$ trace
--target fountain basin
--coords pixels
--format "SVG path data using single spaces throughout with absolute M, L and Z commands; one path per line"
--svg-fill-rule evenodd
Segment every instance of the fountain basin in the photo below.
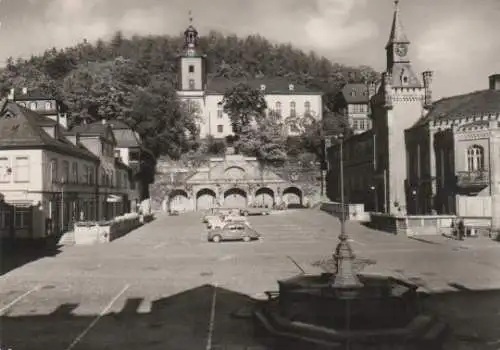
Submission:
M 446 328 L 444 324 L 432 316 L 419 313 L 417 286 L 392 277 L 361 275 L 357 276 L 362 283 L 361 288 L 348 292 L 337 290 L 331 287 L 332 274 L 300 275 L 287 280 L 278 281 L 279 291 L 277 297 L 265 302 L 254 311 L 256 324 L 265 331 L 278 337 L 299 340 L 305 344 L 323 345 L 328 347 L 345 344 L 368 344 L 394 343 L 415 346 L 415 349 L 430 349 L 439 347 L 440 340 Z

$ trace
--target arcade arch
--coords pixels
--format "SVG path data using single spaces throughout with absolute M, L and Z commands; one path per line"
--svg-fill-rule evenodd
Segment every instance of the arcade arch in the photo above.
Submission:
M 302 206 L 303 204 L 303 195 L 302 190 L 295 186 L 291 186 L 286 188 L 283 190 L 283 199 L 287 206 L 287 207 L 294 206 Z
M 224 207 L 231 208 L 245 208 L 247 205 L 247 193 L 243 190 L 237 187 L 226 190 L 224 193 Z
M 255 193 L 255 197 L 254 204 L 265 207 L 271 208 L 274 206 L 275 202 L 275 196 L 274 192 L 271 188 L 265 187 L 263 187 L 258 189 Z
M 196 210 L 206 210 L 216 206 L 217 200 L 215 191 L 211 189 L 207 188 L 203 188 L 196 193 Z
M 168 203 L 168 209 L 171 211 L 180 211 L 178 212 L 188 211 L 190 208 L 188 195 L 186 191 L 181 189 L 175 189 L 169 194 Z

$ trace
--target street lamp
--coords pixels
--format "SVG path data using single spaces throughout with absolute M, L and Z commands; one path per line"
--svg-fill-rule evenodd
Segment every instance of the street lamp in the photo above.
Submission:
M 359 288 L 363 286 L 362 285 L 354 271 L 353 265 L 355 256 L 348 242 L 348 236 L 345 229 L 345 214 L 344 191 L 344 180 L 343 157 L 343 135 L 341 134 L 336 137 L 340 142 L 340 175 L 341 197 L 341 232 L 339 236 L 339 242 L 335 250 L 334 258 L 336 267 L 336 273 L 332 282 L 331 285 L 335 290 L 344 294 L 345 291 L 346 297 Z

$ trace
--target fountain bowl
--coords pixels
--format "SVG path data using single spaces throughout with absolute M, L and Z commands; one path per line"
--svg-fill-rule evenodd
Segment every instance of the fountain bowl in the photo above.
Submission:
M 361 286 L 350 289 L 342 289 L 331 287 L 334 276 L 331 272 L 319 275 L 301 275 L 285 280 L 278 281 L 279 291 L 274 293 L 268 293 L 271 297 L 266 301 L 258 305 L 254 311 L 254 318 L 256 329 L 281 341 L 284 349 L 312 349 L 312 346 L 328 349 L 337 347 L 344 348 L 347 342 L 352 349 L 355 344 L 362 349 L 379 346 L 383 344 L 397 348 L 401 346 L 405 349 L 440 349 L 447 326 L 436 318 L 421 312 L 417 290 L 418 286 L 393 277 L 372 275 L 358 275 Z

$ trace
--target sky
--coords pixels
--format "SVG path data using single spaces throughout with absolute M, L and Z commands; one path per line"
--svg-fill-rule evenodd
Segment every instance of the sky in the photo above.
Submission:
M 0 60 L 4 61 L 8 56 L 24 57 L 39 53 L 54 46 L 59 48 L 72 45 L 85 39 L 92 41 L 102 38 L 107 38 L 119 29 L 127 35 L 168 34 L 177 35 L 188 25 L 188 10 L 192 11 L 195 26 L 202 35 L 212 29 L 227 33 L 234 33 L 238 35 L 259 34 L 273 41 L 287 43 L 308 51 L 313 50 L 335 62 L 353 65 L 368 65 L 381 72 L 385 67 L 385 45 L 388 39 L 394 6 L 393 0 L 32 0 L 0 0 Z M 415 71 L 434 70 L 433 87 L 434 99 L 488 88 L 488 76 L 500 72 L 500 41 L 497 36 L 500 31 L 500 0 L 401 0 L 399 7 L 404 28 L 411 43 L 409 52 Z

